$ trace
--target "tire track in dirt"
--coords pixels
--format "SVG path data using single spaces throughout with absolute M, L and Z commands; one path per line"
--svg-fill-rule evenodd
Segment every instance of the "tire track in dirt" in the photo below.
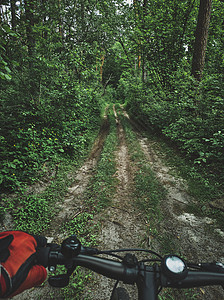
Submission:
M 91 151 L 89 156 L 85 162 L 82 166 L 76 173 L 72 185 L 68 188 L 68 192 L 65 197 L 63 203 L 56 204 L 60 209 L 58 214 L 51 226 L 50 233 L 47 237 L 49 241 L 52 237 L 59 236 L 58 232 L 60 232 L 60 225 L 58 224 L 63 224 L 65 221 L 75 217 L 85 209 L 85 206 L 83 202 L 83 194 L 86 189 L 90 179 L 96 166 L 101 152 L 103 148 L 104 142 L 109 131 L 109 122 L 106 113 L 106 111 L 100 131 L 94 143 Z M 64 238 L 66 233 L 60 233 L 60 239 Z
M 141 237 L 144 236 L 145 230 L 145 222 L 141 215 L 134 208 L 132 199 L 133 187 L 133 175 L 134 173 L 131 166 L 128 150 L 125 138 L 125 134 L 114 107 L 114 113 L 116 121 L 119 144 L 116 154 L 116 163 L 117 169 L 116 176 L 119 182 L 117 186 L 117 189 L 111 206 L 100 213 L 96 218 L 102 218 L 102 224 L 99 236 L 99 249 L 134 248 L 138 247 L 141 241 Z M 94 273 L 94 286 L 90 287 L 91 291 L 89 294 L 93 300 L 105 300 L 110 299 L 111 294 L 115 281 Z M 125 287 L 128 291 L 131 299 L 137 299 L 137 289 L 135 286 L 125 285 Z M 124 286 L 121 282 L 118 286 Z
M 154 149 L 157 144 L 142 136 L 142 131 L 141 126 L 132 121 L 131 122 L 136 131 L 142 150 L 157 178 L 163 185 L 167 192 L 166 200 L 161 205 L 161 209 L 164 219 L 161 224 L 161 235 L 163 234 L 172 239 L 175 244 L 179 246 L 182 255 L 184 255 L 187 260 L 195 262 L 206 262 L 218 261 L 224 263 L 224 232 L 215 226 L 215 220 L 207 217 L 199 217 L 187 212 L 187 207 L 191 202 L 196 203 L 197 201 L 189 195 L 187 182 L 183 178 L 171 175 L 171 173 L 176 173 L 174 169 L 166 165 L 162 158 L 162 153 L 157 153 Z M 222 287 L 204 287 L 198 291 L 202 294 L 199 299 L 208 300 L 224 299 L 224 293 Z M 175 299 L 184 299 L 184 293 L 181 294 L 177 292 Z M 130 120 L 127 114 L 126 117 Z

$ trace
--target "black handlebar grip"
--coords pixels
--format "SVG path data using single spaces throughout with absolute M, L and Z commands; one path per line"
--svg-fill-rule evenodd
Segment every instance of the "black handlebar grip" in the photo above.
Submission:
M 36 260 L 36 264 L 44 266 L 45 268 L 48 267 L 49 261 L 49 253 L 51 248 L 49 247 L 44 247 L 37 250 Z

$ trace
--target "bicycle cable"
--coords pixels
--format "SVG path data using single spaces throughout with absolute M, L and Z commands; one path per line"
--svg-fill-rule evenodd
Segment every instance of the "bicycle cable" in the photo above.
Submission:
M 144 262 L 142 263 L 149 262 L 161 262 L 161 260 L 159 259 L 144 259 L 146 260 L 142 260 L 138 262 Z
M 162 258 L 162 256 L 161 256 L 157 253 L 151 250 L 149 250 L 138 248 L 132 248 L 134 249 L 129 248 L 125 249 L 125 248 L 123 249 L 107 250 L 100 251 L 96 254 L 106 254 L 111 255 L 109 254 L 115 255 L 112 253 L 127 252 L 144 252 L 152 254 L 160 258 L 161 260 Z
M 119 281 L 120 280 L 117 280 L 114 285 L 111 295 L 111 300 L 113 296 L 118 285 Z

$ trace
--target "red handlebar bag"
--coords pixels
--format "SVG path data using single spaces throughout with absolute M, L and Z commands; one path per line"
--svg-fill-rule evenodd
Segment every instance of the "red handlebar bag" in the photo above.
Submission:
M 7 298 L 15 295 L 20 293 L 26 289 L 39 285 L 46 279 L 47 274 L 46 270 L 43 266 L 35 265 L 36 252 L 37 246 L 42 246 L 46 243 L 46 239 L 39 237 L 35 237 L 21 231 L 8 231 L 0 233 L 0 298 Z

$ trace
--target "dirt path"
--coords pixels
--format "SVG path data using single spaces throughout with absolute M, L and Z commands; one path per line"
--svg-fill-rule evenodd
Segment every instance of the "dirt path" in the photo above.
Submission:
M 99 245 L 100 249 L 136 248 L 140 244 L 142 236 L 144 236 L 145 228 L 145 223 L 140 214 L 134 208 L 131 195 L 133 191 L 133 171 L 131 167 L 124 131 L 118 118 L 115 109 L 114 111 L 117 127 L 117 133 L 119 141 L 119 146 L 116 152 L 116 164 L 117 170 L 116 175 L 119 181 L 115 195 L 111 206 L 99 214 L 96 218 L 101 220 L 101 229 L 99 235 Z M 110 299 L 111 292 L 113 288 L 115 281 L 96 274 L 94 277 L 94 286 L 91 287 L 91 299 L 96 300 L 101 300 Z M 126 286 L 132 299 L 137 299 L 137 292 L 135 288 L 131 286 Z
M 181 253 L 185 255 L 188 259 L 218 260 L 224 262 L 223 244 L 224 240 L 224 233 L 218 228 L 216 228 L 213 220 L 208 218 L 198 218 L 192 214 L 186 213 L 186 208 L 189 203 L 196 200 L 191 198 L 187 192 L 187 184 L 183 179 L 172 175 L 173 169 L 165 164 L 161 153 L 157 153 L 154 149 L 153 142 L 145 138 L 140 133 L 136 124 L 139 143 L 152 169 L 167 191 L 167 197 L 161 205 L 161 210 L 164 217 L 161 226 L 161 234 L 172 237 L 173 241 L 179 245 Z M 117 169 L 116 176 L 118 180 L 117 190 L 113 199 L 112 205 L 95 216 L 93 222 L 99 222 L 101 226 L 98 239 L 100 249 L 110 249 L 139 247 L 145 234 L 147 225 L 144 218 L 144 213 L 140 213 L 134 206 L 132 196 L 134 185 L 134 179 L 135 167 L 132 162 L 129 155 L 124 131 L 114 108 L 114 115 L 116 120 L 119 145 L 116 151 L 116 165 Z M 60 225 L 67 220 L 74 217 L 82 211 L 84 207 L 83 200 L 83 194 L 93 173 L 94 168 L 96 167 L 99 156 L 103 148 L 104 141 L 109 129 L 107 118 L 105 116 L 105 121 L 89 157 L 81 168 L 74 175 L 73 183 L 69 189 L 63 204 L 59 202 L 60 207 L 60 211 L 48 234 L 49 241 L 60 241 L 64 238 L 64 234 L 60 231 Z M 103 300 L 109 299 L 115 281 L 113 281 L 96 274 L 94 278 L 94 285 L 88 286 L 83 295 L 82 299 Z M 65 299 L 57 295 L 55 290 L 46 285 L 41 289 L 35 289 L 24 293 L 14 298 L 23 300 L 28 299 Z M 199 290 L 201 297 L 196 299 L 224 299 L 224 294 L 222 290 L 218 288 L 204 288 Z M 128 287 L 132 300 L 137 299 L 136 289 L 133 287 Z M 174 299 L 187 299 L 184 295 L 177 292 Z M 124 114 L 128 119 L 128 114 Z

